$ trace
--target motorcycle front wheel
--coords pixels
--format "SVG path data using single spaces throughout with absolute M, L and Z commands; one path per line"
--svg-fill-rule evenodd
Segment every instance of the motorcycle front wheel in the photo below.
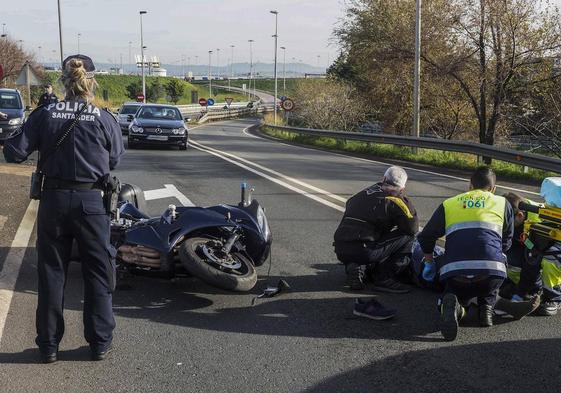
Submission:
M 194 237 L 184 241 L 180 247 L 179 251 L 180 259 L 186 270 L 191 274 L 201 279 L 209 284 L 223 289 L 242 292 L 251 290 L 255 285 L 257 281 L 257 274 L 253 263 L 246 257 L 240 253 L 232 252 L 227 254 L 222 252 L 222 243 L 210 238 L 198 237 Z

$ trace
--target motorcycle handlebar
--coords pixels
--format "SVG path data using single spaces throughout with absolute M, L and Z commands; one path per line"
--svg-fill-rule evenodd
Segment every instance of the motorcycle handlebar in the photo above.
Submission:
M 539 214 L 539 211 L 540 207 L 535 205 L 530 204 L 526 202 L 520 202 L 518 206 L 518 207 L 520 210 L 532 213 Z

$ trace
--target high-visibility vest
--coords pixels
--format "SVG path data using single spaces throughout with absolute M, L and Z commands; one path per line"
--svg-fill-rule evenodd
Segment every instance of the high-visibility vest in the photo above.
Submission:
M 506 258 L 502 251 L 502 238 L 506 199 L 487 191 L 479 190 L 473 190 L 445 200 L 443 204 L 445 215 L 446 245 L 446 252 L 440 270 L 440 276 L 442 280 L 451 277 L 462 275 L 486 275 L 506 277 Z

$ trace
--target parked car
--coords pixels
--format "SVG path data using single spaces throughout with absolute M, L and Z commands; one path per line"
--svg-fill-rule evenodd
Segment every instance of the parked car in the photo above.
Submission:
M 133 102 L 124 103 L 117 113 L 117 118 L 122 131 L 124 135 L 128 135 L 128 130 L 131 122 L 129 119 L 129 115 L 135 115 L 140 107 L 144 104 L 143 103 Z
M 128 148 L 134 148 L 139 145 L 162 145 L 177 146 L 182 150 L 186 150 L 188 143 L 188 130 L 185 121 L 177 107 L 171 105 L 151 104 L 144 104 L 135 115 L 128 115 L 131 122 L 129 127 L 128 140 Z
M 0 88 L 0 142 L 5 140 L 12 132 L 22 125 L 26 118 L 26 111 L 30 111 L 30 108 L 24 106 L 22 97 L 19 91 L 15 89 Z

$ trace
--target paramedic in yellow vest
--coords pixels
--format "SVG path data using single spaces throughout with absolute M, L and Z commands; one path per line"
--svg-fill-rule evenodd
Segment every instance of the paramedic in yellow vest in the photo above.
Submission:
M 540 222 L 539 216 L 534 213 L 521 211 L 518 206 L 522 202 L 536 204 L 514 193 L 509 193 L 504 196 L 512 206 L 514 215 L 514 239 L 511 249 L 506 253 L 508 262 L 508 284 L 513 284 L 515 288 L 511 291 L 504 290 L 518 300 L 526 299 L 535 294 L 541 293 L 541 303 L 535 314 L 543 316 L 552 316 L 557 314 L 561 306 L 561 257 L 557 255 L 549 255 L 543 258 L 540 265 L 529 263 L 523 236 L 524 221 Z M 553 245 L 551 251 L 561 248 L 561 245 Z
M 474 301 L 479 307 L 479 326 L 487 327 L 492 326 L 493 309 L 497 300 L 498 292 L 507 275 L 506 257 L 504 253 L 510 248 L 513 235 L 513 210 L 504 197 L 495 195 L 496 185 L 496 175 L 490 167 L 480 167 L 472 174 L 469 191 L 446 200 L 438 207 L 418 238 L 428 266 L 433 264 L 433 251 L 439 238 L 446 235 L 446 249 L 444 255 L 438 260 L 439 266 L 432 265 L 439 273 L 439 278 L 445 288 L 441 303 L 440 330 L 446 341 L 452 341 L 457 337 L 459 322 L 465 314 L 465 308 Z

